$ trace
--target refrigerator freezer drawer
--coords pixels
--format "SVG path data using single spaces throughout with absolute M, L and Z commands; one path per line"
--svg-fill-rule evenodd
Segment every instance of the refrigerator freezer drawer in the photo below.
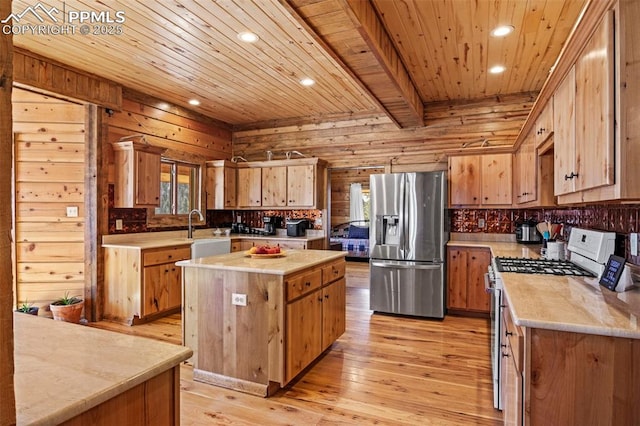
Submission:
M 374 311 L 426 317 L 444 318 L 444 264 L 391 261 L 381 261 L 372 259 L 370 265 L 370 309 Z

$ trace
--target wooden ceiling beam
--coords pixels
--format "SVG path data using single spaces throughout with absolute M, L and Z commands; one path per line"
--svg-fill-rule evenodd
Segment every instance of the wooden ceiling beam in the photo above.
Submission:
M 341 65 L 350 74 L 361 83 L 362 87 L 366 89 L 377 102 L 383 112 L 400 128 L 420 127 L 424 126 L 424 109 L 422 101 L 402 61 L 376 12 L 368 0 L 322 0 L 315 2 L 309 2 L 305 0 L 282 0 L 290 9 L 292 15 Z M 340 26 L 335 24 L 339 16 Z
M 399 98 L 396 102 L 385 99 L 380 99 L 388 112 L 392 114 L 401 127 L 424 127 L 424 110 L 422 101 L 391 39 L 387 33 L 372 4 L 367 0 L 342 0 L 346 10 L 373 54 L 377 60 L 379 65 L 384 71 L 389 81 L 398 92 Z M 377 93 L 374 87 L 373 94 Z

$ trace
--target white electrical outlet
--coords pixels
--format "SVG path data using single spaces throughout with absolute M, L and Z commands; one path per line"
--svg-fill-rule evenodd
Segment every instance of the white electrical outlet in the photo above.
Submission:
M 481 218 L 479 218 L 477 224 L 478 228 L 484 228 L 485 226 L 485 219 Z
M 78 207 L 76 206 L 67 206 L 66 209 L 66 216 L 69 217 L 78 217 Z
M 232 293 L 232 304 L 235 305 L 242 306 L 246 306 L 247 304 L 247 295 L 245 294 Z
M 631 255 L 636 256 L 638 255 L 638 233 L 631 233 L 630 236 L 630 251 Z
M 117 230 L 122 230 L 123 228 L 123 220 L 121 219 L 116 219 L 115 224 L 116 231 Z

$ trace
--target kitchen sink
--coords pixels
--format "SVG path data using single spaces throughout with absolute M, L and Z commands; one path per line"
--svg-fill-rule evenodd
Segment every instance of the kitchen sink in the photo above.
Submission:
M 194 259 L 211 256 L 222 254 L 230 253 L 231 243 L 229 238 L 202 238 L 198 239 L 194 239 L 191 245 L 191 259 Z

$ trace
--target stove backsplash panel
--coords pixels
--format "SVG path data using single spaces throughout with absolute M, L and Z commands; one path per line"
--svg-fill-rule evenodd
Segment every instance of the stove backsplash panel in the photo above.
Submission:
M 640 232 L 640 227 L 638 222 L 640 215 L 640 204 L 632 205 L 595 205 L 582 207 L 539 209 L 451 209 L 450 214 L 452 232 L 471 233 L 499 233 L 508 234 L 515 233 L 516 222 L 532 219 L 538 222 L 547 220 L 553 223 L 564 223 L 564 230 L 561 239 L 566 240 L 572 227 L 576 227 L 614 232 L 618 233 L 624 243 L 626 260 L 640 266 L 640 256 L 634 256 L 630 255 L 629 233 Z M 477 226 L 484 220 L 484 227 Z

